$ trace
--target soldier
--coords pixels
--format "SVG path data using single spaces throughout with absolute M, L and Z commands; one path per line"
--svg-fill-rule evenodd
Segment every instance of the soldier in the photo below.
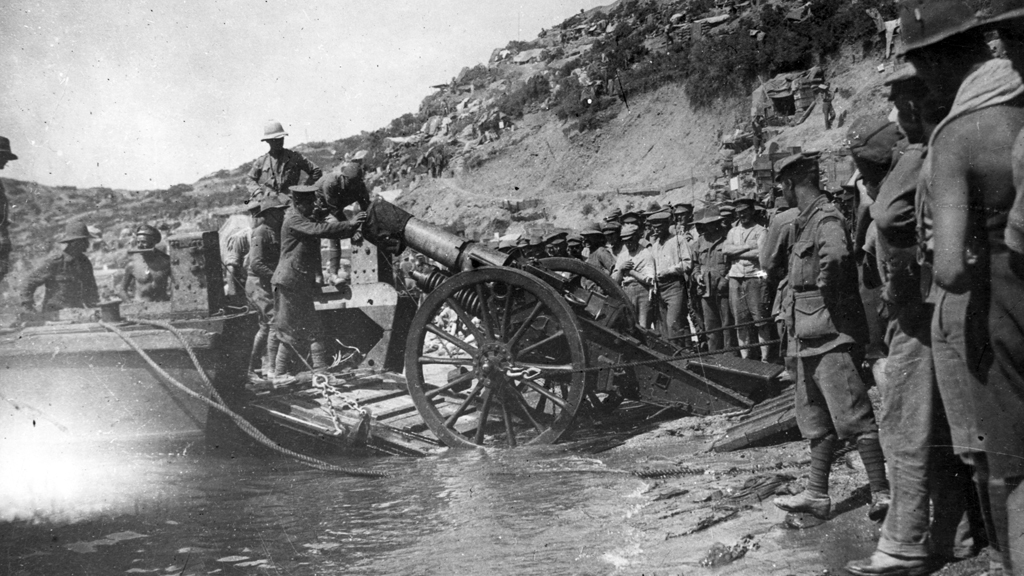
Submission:
M 0 281 L 1 283 L 9 271 L 9 261 L 12 248 L 9 231 L 10 225 L 10 205 L 8 200 L 2 183 L 0 183 Z M 3 170 L 7 163 L 18 158 L 11 150 L 9 139 L 5 137 L 0 137 L 0 170 Z
M 621 284 L 635 310 L 638 324 L 645 329 L 649 327 L 650 310 L 651 306 L 649 291 L 652 289 L 654 280 L 653 269 L 653 263 L 649 251 L 640 247 L 640 232 L 635 224 L 627 224 L 622 227 L 620 235 L 623 245 L 617 256 L 612 275 L 613 280 Z
M 766 232 L 764 227 L 754 221 L 754 200 L 746 198 L 736 200 L 736 211 L 739 217 L 739 223 L 728 231 L 726 240 L 721 249 L 730 261 L 729 279 L 730 291 L 730 300 L 735 321 L 739 324 L 744 324 L 765 319 L 767 294 L 766 275 L 759 265 L 759 256 Z M 750 344 L 752 334 L 756 334 L 762 344 L 770 339 L 770 329 L 767 323 L 762 323 L 753 328 L 747 327 L 736 330 L 740 347 Z M 768 344 L 760 346 L 761 360 L 767 363 L 770 351 Z M 745 349 L 740 352 L 743 358 L 749 357 L 751 350 Z
M 293 205 L 287 209 L 282 226 L 280 260 L 271 280 L 274 291 L 274 326 L 280 342 L 275 368 L 279 377 L 288 374 L 291 361 L 295 354 L 304 354 L 305 348 L 309 347 L 313 370 L 324 370 L 327 366 L 326 350 L 323 345 L 319 318 L 316 314 L 314 300 L 319 291 L 316 276 L 320 266 L 320 238 L 349 238 L 365 220 L 365 213 L 358 213 L 351 222 L 316 222 L 313 218 L 317 186 L 291 186 Z
M 322 170 L 299 153 L 284 147 L 284 137 L 288 135 L 284 130 L 280 122 L 271 120 L 265 123 L 263 141 L 267 142 L 270 151 L 255 161 L 248 174 L 250 180 L 248 184 L 249 198 L 258 204 L 266 195 L 288 194 L 290 186 L 300 183 L 302 172 L 306 174 L 304 184 L 312 184 L 323 176 Z
M 675 237 L 677 242 L 685 243 L 691 255 L 695 260 L 695 252 L 699 234 L 693 222 L 693 206 L 689 203 L 680 203 L 673 206 L 672 211 L 675 227 Z M 686 279 L 688 315 L 690 323 L 696 332 L 701 332 L 705 331 L 701 298 L 697 291 L 697 283 L 693 277 L 688 275 Z
M 766 124 L 764 116 L 760 114 L 758 114 L 751 123 L 751 128 L 753 144 L 754 154 L 757 155 L 762 153 L 764 149 L 764 128 Z
M 935 106 L 949 111 L 932 131 L 918 189 L 926 217 L 930 213 L 934 283 L 929 299 L 937 303 L 932 326 L 933 349 L 940 392 L 950 420 L 953 442 L 962 458 L 973 466 L 976 485 L 991 529 L 992 545 L 1001 552 L 1004 572 L 1010 573 L 1013 556 L 1017 556 L 1018 572 L 1024 571 L 1024 537 L 1021 530 L 1024 493 L 1019 487 L 1024 468 L 1024 395 L 1020 383 L 1003 372 L 1020 359 L 1012 357 L 1020 345 L 1014 311 L 1020 304 L 1020 294 L 1003 281 L 1010 279 L 1004 245 L 1007 222 L 1015 196 L 1011 153 L 1016 136 L 1024 125 L 1024 85 L 1008 59 L 992 59 L 985 37 L 969 7 L 959 2 L 947 0 L 902 6 L 900 14 L 905 54 L 929 89 Z M 985 314 L 993 314 L 991 325 Z
M 130 258 L 125 270 L 121 288 L 123 298 L 127 301 L 133 300 L 137 302 L 154 302 L 170 300 L 169 290 L 171 270 L 169 256 L 155 247 L 163 237 L 157 228 L 144 223 L 135 231 L 135 247 L 129 250 Z
M 272 379 L 277 377 L 275 362 L 278 354 L 278 336 L 273 329 L 274 311 L 274 294 L 272 280 L 280 258 L 281 246 L 281 232 L 284 214 L 288 206 L 276 197 L 270 197 L 262 201 L 255 217 L 255 227 L 252 232 L 251 247 L 249 255 L 249 274 L 246 285 L 246 291 L 250 301 L 255 305 L 260 313 L 259 329 L 254 339 L 250 362 L 250 371 L 254 371 L 262 358 L 262 365 L 265 378 Z
M 664 337 L 672 338 L 689 332 L 686 316 L 687 310 L 687 295 L 686 278 L 692 266 L 692 257 L 686 242 L 676 242 L 677 237 L 671 234 L 671 215 L 666 211 L 659 211 L 647 218 L 652 231 L 650 250 L 655 283 L 654 290 L 657 297 L 659 330 Z
M 596 267 L 605 273 L 610 275 L 614 266 L 615 261 L 615 257 L 609 248 L 606 244 L 606 237 L 603 230 L 595 225 L 591 225 L 583 230 L 583 238 L 587 242 L 590 252 L 586 260 L 587 263 Z M 618 229 L 606 223 L 610 231 L 613 230 L 617 232 Z
M 817 153 L 798 153 L 776 162 L 775 173 L 789 202 L 798 206 L 801 212 L 794 225 L 788 281 L 793 296 L 790 338 L 796 342 L 797 376 L 795 405 L 799 430 L 810 442 L 812 460 L 808 487 L 804 492 L 775 499 L 774 504 L 787 512 L 808 513 L 825 520 L 831 513 L 831 500 L 828 494 L 828 480 L 837 440 L 854 438 L 868 477 L 872 495 L 868 516 L 873 520 L 881 520 L 887 512 L 889 499 L 884 460 L 872 406 L 851 351 L 853 345 L 866 339 L 866 323 L 857 287 L 858 283 L 848 234 L 838 211 L 819 190 Z
M 849 563 L 846 569 L 855 574 L 906 574 L 936 566 L 932 559 L 951 561 L 975 553 L 966 507 L 971 501 L 970 469 L 956 459 L 932 360 L 931 333 L 933 306 L 923 300 L 919 287 L 921 280 L 916 248 L 915 197 L 930 128 L 924 121 L 923 110 L 928 91 L 912 66 L 906 65 L 884 81 L 891 86 L 890 98 L 896 105 L 900 127 L 910 143 L 899 152 L 897 162 L 883 182 L 870 211 L 878 230 L 877 245 L 878 269 L 883 283 L 882 296 L 888 315 L 886 338 L 889 350 L 883 378 L 878 381 L 884 409 L 879 419 L 881 440 L 892 478 L 890 511 L 883 524 L 877 548 L 871 557 Z M 890 145 L 878 131 L 852 150 L 858 156 L 883 158 Z
M 21 294 L 21 303 L 24 310 L 32 315 L 35 311 L 34 292 L 41 286 L 46 286 L 41 312 L 49 317 L 55 316 L 58 311 L 65 308 L 81 308 L 94 306 L 98 303 L 99 297 L 91 263 L 85 255 L 92 237 L 85 223 L 73 222 L 67 225 L 64 233 L 56 242 L 65 244 L 62 252 L 49 257 L 25 279 Z
M 233 230 L 224 241 L 224 252 L 222 257 L 224 265 L 226 279 L 225 294 L 230 304 L 236 306 L 244 305 L 245 290 L 247 279 L 248 258 L 251 246 L 252 220 L 260 208 L 260 201 L 250 200 L 245 203 L 245 209 L 248 214 L 248 219 L 245 226 Z
M 565 257 L 568 255 L 567 250 L 567 244 L 566 239 L 568 234 L 565 232 L 558 232 L 547 235 L 543 240 L 543 247 L 544 255 L 550 257 Z
M 349 220 L 343 208 L 357 202 L 361 211 L 365 211 L 370 206 L 370 194 L 364 182 L 362 161 L 365 156 L 365 151 L 358 151 L 352 160 L 345 162 L 336 169 L 318 180 L 315 185 L 317 189 L 315 216 L 319 219 L 329 216 L 338 222 L 345 222 Z M 333 238 L 328 240 L 328 272 L 331 276 L 332 283 L 338 283 L 340 279 L 338 275 L 341 270 L 341 256 L 340 240 Z M 357 243 L 362 240 L 358 232 L 351 239 Z
M 817 87 L 820 93 L 822 107 L 822 111 L 826 130 L 830 130 L 836 115 L 833 106 L 833 95 L 828 84 L 826 83 L 820 85 Z
M 726 231 L 721 217 L 714 211 L 709 210 L 702 219 L 695 223 L 700 234 L 694 250 L 695 263 L 692 276 L 701 302 L 704 322 L 704 330 L 715 331 L 707 335 L 709 353 L 719 351 L 726 347 L 732 348 L 736 345 L 734 329 L 719 331 L 722 327 L 733 324 L 733 320 L 729 298 L 728 260 L 721 249 L 726 237 Z
M 569 257 L 583 261 L 584 259 L 583 253 L 584 245 L 583 247 L 584 241 L 582 235 L 576 233 L 572 233 L 567 236 L 565 241 L 567 254 Z

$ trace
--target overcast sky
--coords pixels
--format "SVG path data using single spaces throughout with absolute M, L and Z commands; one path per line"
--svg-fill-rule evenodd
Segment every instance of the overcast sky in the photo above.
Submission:
M 290 134 L 286 147 L 302 142 L 333 140 L 382 127 L 405 112 L 415 112 L 432 85 L 449 81 L 464 66 L 485 62 L 493 49 L 515 39 L 528 40 L 582 9 L 609 4 L 611 0 L 341 0 L 335 2 L 223 0 L 3 0 L 0 12 L 0 135 L 8 137 L 18 158 L 1 173 L 5 177 L 51 184 L 138 189 L 161 188 L 178 183 L 190 183 L 216 170 L 235 167 L 263 153 L 262 126 L 270 117 L 281 121 Z

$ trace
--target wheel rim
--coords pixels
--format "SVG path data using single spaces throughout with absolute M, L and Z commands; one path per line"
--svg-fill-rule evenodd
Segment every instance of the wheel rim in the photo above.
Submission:
M 592 265 L 574 258 L 560 257 L 550 257 L 538 260 L 542 267 L 555 272 L 566 272 L 573 276 L 575 281 L 586 279 L 594 283 L 599 289 L 598 291 L 618 302 L 622 307 L 623 312 L 622 319 L 617 324 L 618 328 L 631 329 L 636 325 L 637 320 L 635 311 L 622 287 L 600 269 Z
M 569 305 L 550 287 L 526 273 L 509 268 L 484 268 L 460 273 L 445 281 L 427 296 L 413 320 L 406 346 L 406 373 L 410 395 L 426 424 L 441 441 L 452 447 L 493 446 L 503 447 L 554 443 L 570 429 L 585 392 L 586 355 L 577 320 Z

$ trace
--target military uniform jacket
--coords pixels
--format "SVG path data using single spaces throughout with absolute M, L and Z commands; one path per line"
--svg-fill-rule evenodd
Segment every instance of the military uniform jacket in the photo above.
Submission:
M 281 234 L 281 246 L 280 259 L 272 278 L 272 284 L 296 290 L 312 290 L 315 284 L 315 278 L 320 269 L 320 238 L 335 238 L 339 239 L 351 237 L 357 229 L 355 225 L 345 222 L 318 222 L 309 219 L 290 206 L 285 213 Z
M 866 318 L 859 294 L 859 281 L 843 216 L 837 208 L 821 194 L 793 223 L 793 244 L 790 257 L 788 282 L 791 290 L 792 306 L 792 323 L 788 326 L 798 342 L 798 356 L 805 357 L 824 354 L 839 346 L 868 340 Z
M 258 201 L 268 195 L 270 190 L 278 194 L 287 194 L 290 186 L 299 184 L 302 171 L 307 174 L 304 184 L 313 184 L 323 176 L 322 170 L 299 153 L 285 148 L 276 159 L 269 153 L 262 156 L 255 161 L 248 175 L 250 181 L 249 186 L 250 198 Z
M 65 308 L 80 308 L 96 304 L 99 297 L 91 263 L 85 255 L 72 255 L 62 252 L 48 258 L 26 278 L 21 294 L 21 305 L 28 309 L 34 309 L 34 293 L 38 287 L 45 286 L 45 294 L 41 312 L 52 312 Z
M 9 254 L 11 250 L 11 245 L 9 233 L 10 223 L 10 205 L 3 186 L 0 182 L 0 259 Z
M 728 297 L 728 273 L 730 266 L 728 258 L 722 251 L 722 246 L 725 241 L 724 233 L 719 239 L 711 241 L 702 236 L 698 240 L 695 247 L 696 263 L 694 270 L 694 277 L 702 287 L 700 291 L 700 295 L 707 298 Z
M 616 259 L 607 246 L 601 246 L 589 255 L 586 262 L 600 269 L 607 274 L 611 274 L 615 265 Z
M 280 260 L 280 236 L 271 227 L 261 223 L 252 232 L 252 238 L 249 256 L 249 270 L 251 275 L 259 279 L 260 283 L 269 290 L 272 278 Z
M 340 220 L 344 219 L 343 208 L 351 204 L 358 202 L 362 210 L 366 210 L 370 206 L 369 192 L 364 182 L 361 165 L 350 162 L 344 164 L 336 170 L 320 178 L 315 185 L 319 188 L 317 192 L 317 210 L 332 215 Z

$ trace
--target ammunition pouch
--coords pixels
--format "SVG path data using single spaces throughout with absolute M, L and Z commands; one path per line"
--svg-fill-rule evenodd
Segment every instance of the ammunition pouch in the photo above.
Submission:
M 839 334 L 826 304 L 824 295 L 817 290 L 800 292 L 794 291 L 793 314 L 794 319 L 793 326 L 793 334 L 800 339 L 818 339 Z

